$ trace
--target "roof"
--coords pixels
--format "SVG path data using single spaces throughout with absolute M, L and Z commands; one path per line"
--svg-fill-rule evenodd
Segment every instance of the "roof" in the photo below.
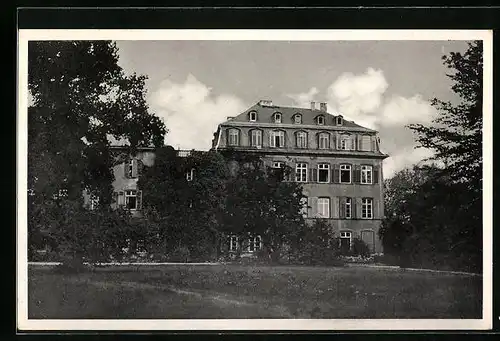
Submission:
M 269 124 L 274 123 L 274 119 L 273 114 L 277 112 L 282 113 L 282 124 L 294 124 L 294 117 L 297 113 L 302 115 L 302 121 L 301 126 L 317 126 L 316 119 L 319 115 L 323 115 L 325 118 L 325 124 L 321 127 L 337 127 L 336 122 L 336 118 L 343 115 L 334 115 L 326 111 L 314 110 L 309 108 L 289 107 L 273 105 L 262 105 L 258 102 L 237 116 L 222 123 L 243 122 L 255 124 Z M 374 132 L 374 130 L 359 125 L 352 121 L 347 120 L 343 117 L 343 125 L 338 127 L 348 128 L 352 128 L 369 132 Z M 249 122 L 249 113 L 253 111 L 257 112 L 257 122 Z

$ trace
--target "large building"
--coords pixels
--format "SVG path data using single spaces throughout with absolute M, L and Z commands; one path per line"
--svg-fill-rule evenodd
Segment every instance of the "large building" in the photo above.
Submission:
M 219 125 L 212 142 L 212 148 L 222 152 L 231 150 L 257 153 L 262 156 L 267 166 L 278 168 L 287 165 L 294 169 L 294 177 L 290 180 L 302 183 L 308 206 L 306 217 L 308 221 L 318 218 L 327 219 L 337 236 L 341 238 L 341 248 L 346 249 L 351 247 L 353 238 L 359 237 L 368 244 L 372 252 L 383 252 L 378 233 L 384 212 L 382 162 L 388 156 L 380 151 L 377 131 L 363 127 L 338 115 L 328 113 L 326 103 L 312 103 L 309 109 L 277 106 L 268 100 L 262 100 L 237 116 L 231 117 Z

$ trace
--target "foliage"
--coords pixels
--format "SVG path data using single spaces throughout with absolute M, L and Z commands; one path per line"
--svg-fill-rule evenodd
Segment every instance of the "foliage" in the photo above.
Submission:
M 90 219 L 87 215 L 80 212 L 74 217 L 82 203 L 82 192 L 86 190 L 98 198 L 103 207 L 108 207 L 111 202 L 114 158 L 110 154 L 108 135 L 129 140 L 131 152 L 139 145 L 162 145 L 166 128 L 158 117 L 149 112 L 145 99 L 145 76 L 125 75 L 118 63 L 118 50 L 114 43 L 106 41 L 32 41 L 28 47 L 28 85 L 31 102 L 28 111 L 28 189 L 33 196 L 28 207 L 31 250 L 43 242 L 42 231 L 48 231 L 49 242 L 66 245 L 72 240 L 76 243 L 74 247 L 75 253 L 79 248 L 77 238 L 71 234 L 71 224 L 78 219 Z M 59 204 L 67 206 L 68 211 L 55 208 L 54 200 L 68 202 Z M 64 217 L 54 216 L 61 213 Z
M 355 256 L 361 256 L 362 258 L 366 258 L 370 256 L 370 249 L 368 245 L 361 239 L 357 237 L 353 239 L 352 244 L 352 255 Z
M 304 218 L 301 213 L 304 198 L 301 185 L 295 182 L 284 181 L 292 170 L 288 167 L 280 171 L 264 167 L 262 158 L 252 155 L 240 154 L 237 159 L 231 156 L 226 156 L 230 162 L 235 160 L 238 164 L 234 176 L 230 178 L 227 187 L 226 212 L 224 222 L 224 231 L 228 234 L 232 234 L 244 239 L 250 236 L 260 235 L 263 247 L 272 263 L 278 261 L 283 245 L 291 243 L 294 234 L 305 226 Z
M 417 136 L 417 141 L 421 147 L 430 148 L 436 152 L 433 159 L 443 161 L 446 166 L 447 173 L 453 181 L 466 183 L 471 191 L 480 191 L 482 180 L 482 129 L 483 69 L 483 52 L 482 41 L 475 41 L 469 44 L 466 53 L 453 52 L 448 56 L 443 56 L 444 63 L 452 72 L 448 76 L 453 82 L 452 90 L 460 99 L 460 104 L 454 104 L 450 101 L 443 101 L 436 98 L 431 102 L 439 110 L 439 115 L 430 127 L 419 124 L 409 125 Z
M 292 243 L 292 251 L 294 262 L 310 265 L 335 265 L 339 263 L 339 259 L 340 251 L 331 226 L 324 219 L 316 219 L 312 225 L 300 230 L 295 234 L 295 238 Z
M 173 248 L 185 246 L 189 248 L 190 256 L 194 259 L 203 259 L 216 257 L 218 240 L 221 236 L 219 227 L 221 223 L 224 212 L 225 185 L 227 176 L 227 167 L 223 158 L 216 152 L 192 152 L 188 157 L 179 157 L 174 149 L 170 147 L 157 148 L 154 166 L 145 168 L 138 181 L 139 188 L 143 190 L 144 212 L 148 224 L 153 226 L 154 234 L 158 236 L 165 248 L 163 252 Z M 193 169 L 193 179 L 188 181 L 185 174 Z

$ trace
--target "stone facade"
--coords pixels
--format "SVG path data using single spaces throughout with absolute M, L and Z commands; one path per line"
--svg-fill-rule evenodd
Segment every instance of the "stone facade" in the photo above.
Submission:
M 271 101 L 261 101 L 235 117 L 230 117 L 219 125 L 212 142 L 212 148 L 223 152 L 227 150 L 257 153 L 262 156 L 266 165 L 278 167 L 285 164 L 295 170 L 295 179 L 289 180 L 303 182 L 304 194 L 308 199 L 306 219 L 310 224 L 315 218 L 327 219 L 344 246 L 349 247 L 355 237 L 363 239 L 375 253 L 382 252 L 382 247 L 378 233 L 384 213 L 382 161 L 388 156 L 380 151 L 378 132 L 344 119 L 341 115 L 333 115 L 327 112 L 326 103 L 321 103 L 317 109 L 314 101 L 309 109 L 274 106 Z

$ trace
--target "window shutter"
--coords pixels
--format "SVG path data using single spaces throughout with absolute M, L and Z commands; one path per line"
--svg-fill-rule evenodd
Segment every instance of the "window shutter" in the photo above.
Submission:
M 317 182 L 318 178 L 317 169 L 315 168 L 310 168 L 310 181 L 313 182 Z
M 357 134 L 357 139 L 358 143 L 357 150 L 361 151 L 364 150 L 363 147 L 363 135 L 359 134 L 358 136 Z
M 379 183 L 379 170 L 378 166 L 373 166 L 373 183 Z
M 131 160 L 127 159 L 124 164 L 123 167 L 124 165 L 124 176 L 125 178 L 129 178 L 129 165 L 130 161 Z
M 334 164 L 333 167 L 333 173 L 332 171 L 333 177 L 333 183 L 339 183 L 340 181 L 340 165 L 338 164 Z
M 352 211 L 353 209 L 353 217 L 360 219 L 362 216 L 362 199 L 360 198 L 352 198 L 352 202 L 353 206 Z
M 340 134 L 339 133 L 335 133 L 336 147 L 336 149 L 340 150 L 341 148 L 340 138 Z
M 353 180 L 354 183 L 360 183 L 361 177 L 361 166 L 359 165 L 354 165 Z
M 143 160 L 137 160 L 137 165 L 138 171 L 137 169 L 138 175 L 138 176 L 142 174 L 144 169 L 144 165 L 142 161 Z
M 373 198 L 372 201 L 372 219 L 379 219 L 379 201 L 377 199 Z
M 307 217 L 312 217 L 312 210 L 313 206 L 312 197 L 308 197 L 307 200 L 307 206 L 308 204 L 307 211 Z
M 371 144 L 371 149 L 373 152 L 377 151 L 376 140 L 376 136 L 374 136 L 371 138 L 372 146 Z
M 330 147 L 331 149 L 335 149 L 336 147 L 336 133 L 331 133 L 329 137 L 330 143 Z
M 339 197 L 333 197 L 331 201 L 331 210 L 330 208 L 331 213 L 331 217 L 334 218 L 338 218 L 339 216 Z
M 275 147 L 275 145 L 274 132 L 271 131 L 269 135 L 269 143 L 270 147 Z
M 351 150 L 356 150 L 356 136 L 352 136 L 350 137 L 351 143 Z
M 346 218 L 345 217 L 345 203 L 346 201 L 345 197 L 340 197 L 339 200 L 340 203 L 339 208 L 339 217 L 342 219 Z
M 318 199 L 317 197 L 313 197 L 312 199 L 312 203 L 311 208 L 312 206 L 311 213 L 311 217 L 316 218 L 317 218 L 318 212 L 317 207 L 318 203 Z
M 142 208 L 142 190 L 138 190 L 137 192 L 136 203 L 137 210 L 143 209 Z
M 117 203 L 118 199 L 118 194 L 117 192 L 113 192 L 112 195 L 113 203 Z
M 124 191 L 119 191 L 118 194 L 117 202 L 119 206 L 121 206 L 125 205 L 125 200 Z
M 136 178 L 137 176 L 138 166 L 138 162 L 137 162 L 138 160 L 134 158 L 133 160 L 132 158 L 132 178 Z

